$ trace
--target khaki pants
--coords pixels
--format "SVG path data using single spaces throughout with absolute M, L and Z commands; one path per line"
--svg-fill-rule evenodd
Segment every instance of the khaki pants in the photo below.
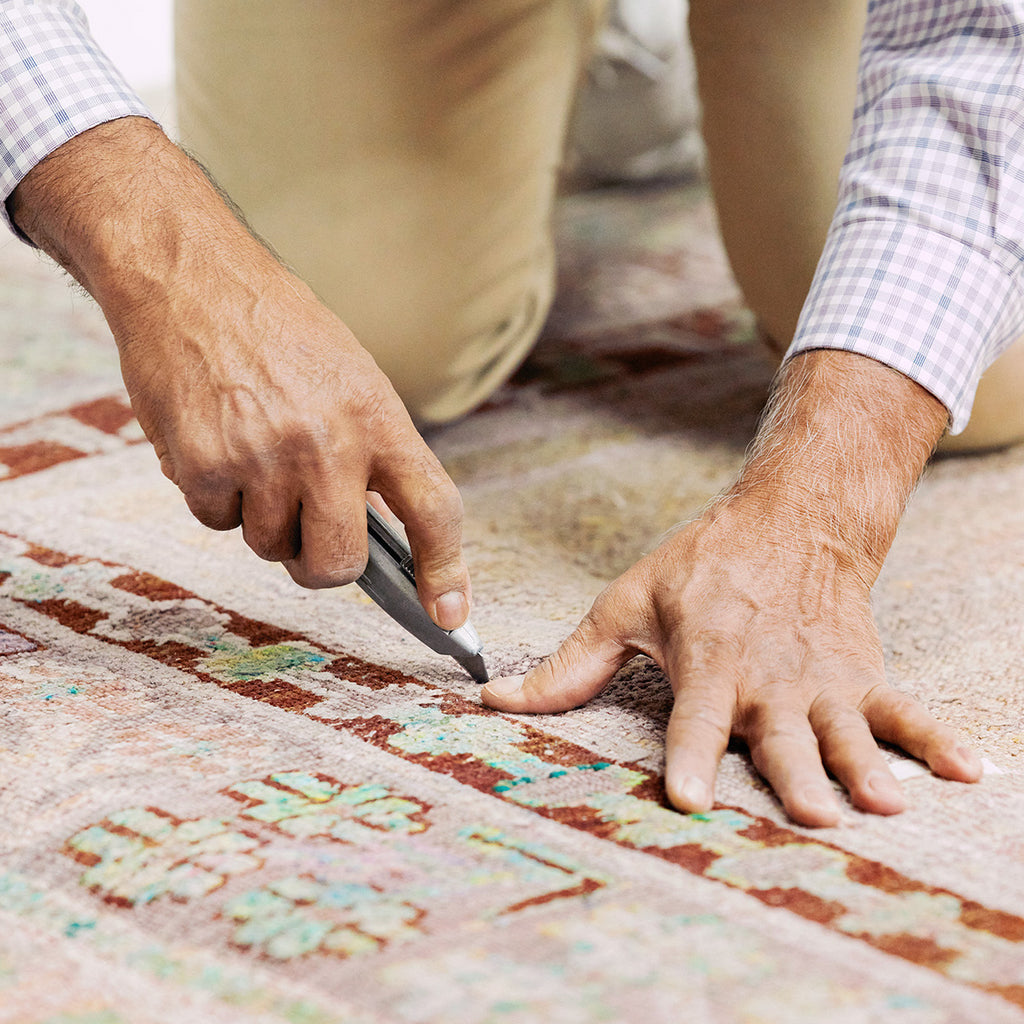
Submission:
M 606 0 L 306 0 L 298 4 L 265 0 L 176 0 L 179 118 L 183 139 L 244 210 L 253 226 L 347 323 L 392 380 L 413 414 L 423 424 L 453 419 L 485 399 L 519 363 L 535 341 L 553 296 L 554 268 L 551 217 L 561 156 L 577 83 L 590 53 Z M 857 51 L 867 0 L 691 0 L 690 31 L 697 64 L 710 172 L 728 255 L 749 304 L 773 338 L 788 344 L 835 206 L 837 169 L 846 146 L 852 113 Z M 1005 392 L 1018 397 L 1024 384 L 1024 346 L 1018 343 L 985 378 L 978 409 L 984 411 L 986 383 L 997 380 L 1003 404 L 977 444 L 1006 432 Z M 1014 426 L 1024 435 L 1024 410 L 1018 409 Z M 1010 363 L 1009 389 L 999 367 Z

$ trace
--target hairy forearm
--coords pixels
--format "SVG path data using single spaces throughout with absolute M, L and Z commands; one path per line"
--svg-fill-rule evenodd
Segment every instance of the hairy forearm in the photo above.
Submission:
M 270 255 L 250 237 L 198 165 L 168 139 L 156 125 L 144 118 L 130 117 L 100 125 L 68 141 L 28 173 L 7 202 L 12 218 L 21 230 L 88 290 L 107 311 L 123 302 L 134 304 L 146 301 L 147 293 L 164 288 L 182 274 L 195 275 L 198 264 L 215 256 L 222 271 L 230 268 L 231 258 L 270 259 Z
M 783 369 L 739 480 L 726 497 L 725 505 L 738 498 L 764 502 L 764 520 L 785 525 L 793 543 L 804 541 L 826 545 L 843 564 L 873 581 L 892 543 L 900 519 L 923 468 L 947 424 L 947 410 L 938 400 L 910 379 L 880 363 L 853 353 L 821 349 L 794 358 Z

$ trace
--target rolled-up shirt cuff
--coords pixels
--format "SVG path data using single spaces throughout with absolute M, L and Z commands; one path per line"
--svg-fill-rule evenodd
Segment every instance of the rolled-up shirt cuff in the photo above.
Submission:
M 914 220 L 872 214 L 854 214 L 834 223 L 787 356 L 814 349 L 838 349 L 862 354 L 893 367 L 926 388 L 949 409 L 952 433 L 959 433 L 967 424 L 981 372 L 1012 342 L 1024 325 L 1024 302 L 1018 277 L 1019 267 L 982 252 Z
M 29 171 L 58 147 L 88 129 L 125 116 L 154 118 L 92 38 L 83 11 L 71 0 L 1 0 L 0 5 L 0 199 L 0 216 L 18 236 L 24 238 L 8 216 L 7 199 Z

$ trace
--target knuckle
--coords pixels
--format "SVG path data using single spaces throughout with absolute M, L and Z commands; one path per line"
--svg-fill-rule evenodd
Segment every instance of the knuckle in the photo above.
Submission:
M 433 481 L 417 501 L 417 517 L 422 527 L 434 533 L 441 532 L 447 533 L 460 530 L 464 514 L 462 497 L 453 482 L 441 470 L 443 478 Z
M 214 512 L 225 505 L 229 497 L 233 500 L 238 490 L 236 483 L 237 475 L 224 463 L 213 461 L 204 455 L 175 459 L 175 481 L 193 509 L 210 510 Z
M 396 396 L 388 380 L 364 348 L 359 353 L 356 362 L 348 365 L 344 377 L 344 386 L 338 390 L 337 401 L 349 414 L 372 426 L 389 424 Z
M 186 495 L 192 496 L 197 501 L 215 494 L 223 490 L 226 482 L 226 475 L 220 467 L 195 459 L 178 460 L 176 473 L 178 485 Z
M 293 537 L 283 534 L 270 535 L 266 534 L 254 534 L 246 531 L 243 522 L 243 535 L 245 542 L 256 555 L 265 561 L 276 562 L 284 562 L 294 558 L 298 553 L 298 546 Z
M 580 631 L 576 630 L 565 639 L 559 647 L 550 657 L 545 664 L 544 679 L 556 678 L 563 679 L 571 677 L 577 664 L 588 654 L 588 646 Z
M 201 494 L 184 491 L 186 502 L 194 517 L 205 526 L 213 530 L 222 531 L 232 530 L 240 525 L 241 521 L 237 498 L 233 497 Z
M 614 631 L 609 630 L 609 621 L 605 611 L 606 603 L 599 598 L 583 616 L 574 632 L 567 639 L 566 643 L 574 643 L 581 647 L 585 647 L 589 638 L 605 635 Z
M 921 707 L 918 715 L 913 719 L 908 719 L 909 730 L 921 737 L 927 749 L 944 749 L 958 742 L 958 735 L 956 730 L 950 725 L 934 718 Z
M 691 697 L 685 702 L 685 711 L 686 717 L 689 722 L 717 729 L 729 724 L 728 719 L 720 702 L 714 699 L 711 694 L 703 694 Z
M 835 718 L 827 719 L 822 723 L 818 725 L 817 733 L 821 739 L 837 745 L 850 745 L 862 739 L 868 729 L 866 721 L 861 715 L 855 713 Z
M 893 689 L 886 683 L 881 683 L 872 687 L 859 702 L 859 710 L 869 717 L 882 713 L 894 720 L 908 720 L 919 717 L 923 710 L 919 702 L 909 695 Z
M 889 691 L 888 700 L 891 711 L 902 718 L 908 718 L 920 716 L 924 713 L 924 708 L 918 701 L 911 696 L 893 691 Z
M 731 679 L 739 686 L 742 681 L 742 668 L 744 660 L 744 649 L 741 639 L 732 631 L 705 628 L 695 633 L 687 646 L 687 655 L 692 673 Z
M 729 708 L 709 695 L 688 696 L 684 701 L 677 702 L 670 721 L 673 735 L 685 735 L 689 742 L 713 742 L 716 746 L 725 744 L 732 730 L 732 717 Z
M 789 747 L 806 744 L 809 738 L 813 740 L 813 734 L 806 716 L 793 714 L 790 709 L 763 702 L 758 702 L 742 710 L 738 717 L 737 733 L 743 737 L 750 745 L 770 748 Z
M 754 730 L 749 737 L 750 742 L 769 748 L 789 747 L 796 744 L 801 744 L 807 741 L 807 732 L 791 724 L 771 723 Z
M 811 704 L 808 713 L 808 718 L 815 733 L 821 737 L 840 737 L 858 733 L 863 734 L 864 730 L 869 728 L 867 719 L 861 707 L 850 703 L 841 703 L 834 698 L 820 695 Z
M 845 763 L 862 757 L 866 751 L 877 749 L 870 729 L 862 717 L 853 716 L 839 721 L 815 725 L 815 732 L 822 757 L 828 762 Z

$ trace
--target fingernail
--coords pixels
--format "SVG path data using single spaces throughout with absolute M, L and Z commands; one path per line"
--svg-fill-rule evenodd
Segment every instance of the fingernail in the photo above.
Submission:
M 873 770 L 864 778 L 864 788 L 876 799 L 889 802 L 886 808 L 870 808 L 881 813 L 895 813 L 905 808 L 906 804 L 903 792 L 897 780 L 888 772 L 880 770 Z
M 434 620 L 442 629 L 453 630 L 463 625 L 468 617 L 469 609 L 468 602 L 465 594 L 460 591 L 451 591 L 442 595 L 436 600 L 434 608 Z
M 976 753 L 972 750 L 963 746 L 956 747 L 956 754 L 965 765 L 974 770 L 980 770 L 982 766 L 980 759 Z
M 697 811 L 705 809 L 710 806 L 711 801 L 708 786 L 700 779 L 694 776 L 685 776 L 677 787 L 677 792 L 680 799 L 689 809 Z
M 873 770 L 865 777 L 864 784 L 867 789 L 877 795 L 898 793 L 902 792 L 898 783 L 890 773 L 878 770 Z
M 492 679 L 487 683 L 485 688 L 497 696 L 508 696 L 520 690 L 525 679 L 525 675 L 515 675 L 517 676 L 500 677 Z
M 839 811 L 839 806 L 831 789 L 823 786 L 814 785 L 806 788 L 802 794 L 802 799 L 807 806 L 822 813 L 830 815 L 837 815 Z

